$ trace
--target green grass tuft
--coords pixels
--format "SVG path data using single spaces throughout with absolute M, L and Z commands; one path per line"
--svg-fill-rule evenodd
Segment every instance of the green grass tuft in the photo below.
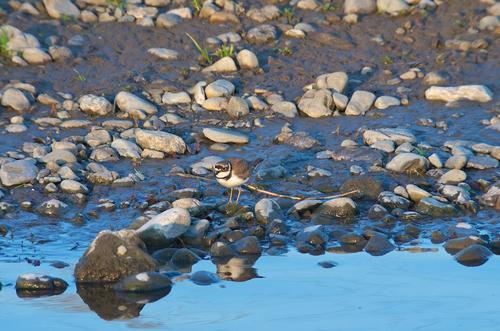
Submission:
M 212 64 L 213 62 L 213 60 L 206 47 L 202 47 L 198 41 L 192 36 L 188 33 L 186 31 L 186 34 L 190 39 L 193 43 L 200 54 L 204 59 L 207 63 Z

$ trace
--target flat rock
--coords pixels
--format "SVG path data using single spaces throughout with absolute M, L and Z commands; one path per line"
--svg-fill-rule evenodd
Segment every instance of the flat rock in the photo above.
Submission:
M 249 142 L 249 138 L 247 134 L 234 130 L 218 128 L 204 128 L 203 133 L 205 137 L 215 142 L 220 143 L 230 143 L 245 144 Z
M 186 232 L 191 224 L 191 218 L 189 212 L 183 208 L 171 208 L 157 215 L 152 218 L 138 229 L 136 231 L 137 235 L 149 246 L 156 247 L 160 247 L 164 244 L 180 236 Z
M 140 129 L 135 131 L 135 135 L 136 141 L 138 145 L 145 149 L 150 149 L 171 154 L 175 153 L 178 154 L 183 154 L 187 151 L 187 147 L 183 139 L 176 135 L 169 133 L 161 131 L 157 131 L 145 130 Z
M 399 172 L 411 172 L 415 171 L 421 173 L 425 173 L 429 165 L 429 161 L 424 157 L 420 155 L 412 153 L 402 153 L 395 156 L 386 166 L 387 169 L 392 171 Z
M 449 87 L 433 86 L 429 88 L 425 91 L 425 95 L 426 99 L 431 100 L 437 100 L 441 101 L 450 102 L 464 100 L 483 102 L 490 102 L 493 98 L 493 94 L 491 90 L 487 87 L 483 85 L 461 85 L 463 86 Z
M 149 102 L 131 93 L 125 91 L 121 91 L 116 95 L 115 99 L 116 105 L 122 110 L 126 112 L 130 112 L 135 110 L 139 110 L 151 115 L 156 114 L 158 111 L 156 106 Z
M 38 171 L 38 169 L 34 163 L 34 162 L 27 160 L 18 160 L 16 161 L 10 162 L 3 164 L 0 168 L 0 181 L 3 186 L 9 187 L 23 184 L 32 182 L 36 178 Z
M 64 16 L 67 16 L 76 18 L 80 15 L 80 11 L 77 6 L 74 5 L 72 1 L 68 0 L 43 0 L 43 3 L 50 17 L 57 19 L 59 19 Z
M 163 48 L 150 48 L 147 52 L 158 58 L 167 61 L 176 60 L 179 58 L 179 54 L 177 51 L 169 49 Z
M 422 214 L 430 216 L 434 218 L 449 217 L 455 216 L 458 214 L 458 210 L 454 206 L 450 204 L 443 203 L 431 197 L 422 198 L 418 203 L 416 207 L 416 211 Z

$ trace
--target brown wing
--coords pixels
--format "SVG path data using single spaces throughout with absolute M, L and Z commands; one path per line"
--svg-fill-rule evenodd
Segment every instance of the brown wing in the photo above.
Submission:
M 250 177 L 251 173 L 251 169 L 249 164 L 246 160 L 239 158 L 228 158 L 227 160 L 231 162 L 231 163 L 233 174 L 240 178 L 246 178 Z

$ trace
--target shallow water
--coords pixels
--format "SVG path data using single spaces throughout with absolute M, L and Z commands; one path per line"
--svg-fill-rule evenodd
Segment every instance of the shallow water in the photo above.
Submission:
M 418 330 L 495 330 L 500 322 L 500 284 L 497 277 L 500 272 L 500 258 L 495 256 L 483 266 L 471 268 L 458 264 L 440 248 L 437 252 L 424 253 L 394 252 L 381 257 L 373 257 L 365 253 L 343 255 L 328 253 L 321 256 L 304 255 L 291 251 L 286 256 L 262 256 L 254 265 L 260 277 L 244 282 L 223 281 L 209 286 L 198 286 L 188 280 L 177 282 L 167 296 L 142 308 L 132 309 L 109 302 L 109 309 L 115 309 L 119 318 L 121 310 L 128 313 L 137 309 L 138 317 L 112 321 L 102 319 L 84 303 L 77 292 L 73 282 L 63 295 L 41 298 L 18 298 L 13 286 L 5 286 L 0 292 L 0 318 L 3 330 L 32 330 L 35 324 L 39 330 L 63 329 L 68 330 L 168 329 L 175 330 L 252 330 L 258 322 L 259 330 L 360 330 L 364 329 L 379 330 L 395 329 Z M 2 283 L 13 283 L 20 272 L 46 272 L 67 280 L 71 279 L 72 267 L 59 270 L 44 265 L 35 267 L 25 264 L 2 263 L 0 267 L 3 271 L 1 278 Z M 215 272 L 215 265 L 208 261 L 203 261 L 194 266 L 193 271 L 204 270 Z M 320 267 L 317 263 L 322 261 L 336 261 L 338 266 L 328 269 Z M 232 271 L 235 275 L 246 270 L 233 266 Z M 94 304 L 93 308 L 102 314 L 102 307 Z

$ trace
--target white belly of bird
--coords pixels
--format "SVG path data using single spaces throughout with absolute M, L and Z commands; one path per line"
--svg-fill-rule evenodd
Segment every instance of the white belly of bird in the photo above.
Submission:
M 221 179 L 217 178 L 217 182 L 223 186 L 228 188 L 232 188 L 240 186 L 246 182 L 248 180 L 245 180 L 234 175 L 232 175 L 228 180 L 224 179 Z

